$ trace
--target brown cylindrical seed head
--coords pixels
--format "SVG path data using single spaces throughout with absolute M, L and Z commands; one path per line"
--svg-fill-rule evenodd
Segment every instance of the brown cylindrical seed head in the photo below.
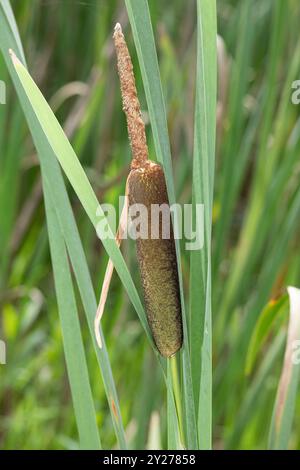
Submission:
M 148 160 L 142 168 L 131 170 L 127 180 L 128 190 L 129 206 L 136 204 L 143 204 L 148 210 L 148 239 L 137 239 L 137 254 L 140 271 L 145 302 L 146 312 L 150 328 L 156 345 L 160 353 L 166 357 L 172 356 L 181 348 L 183 340 L 181 309 L 176 253 L 171 218 L 170 222 L 170 236 L 167 240 L 162 238 L 162 224 L 159 224 L 159 239 L 151 239 L 151 228 L 153 221 L 151 215 L 151 205 L 169 204 L 165 179 L 162 167 Z

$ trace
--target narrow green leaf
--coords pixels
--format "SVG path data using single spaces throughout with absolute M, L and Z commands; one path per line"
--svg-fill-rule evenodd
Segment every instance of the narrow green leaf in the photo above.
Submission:
M 65 245 L 59 229 L 55 210 L 50 200 L 48 191 L 45 189 L 45 197 L 48 225 L 48 229 L 56 291 L 63 337 L 64 349 L 73 402 L 80 440 L 80 447 L 83 449 L 100 449 L 100 443 L 96 420 L 94 405 L 89 380 L 88 372 L 78 316 L 72 281 L 68 261 Z
M 168 443 L 168 449 L 173 450 L 181 449 L 183 446 L 180 441 L 180 433 L 178 420 L 176 414 L 174 411 L 175 406 L 173 386 L 174 386 L 171 367 L 172 369 L 171 361 L 168 361 L 167 368 L 167 378 L 168 382 L 167 395 L 167 413 L 168 427 L 167 431 Z M 171 358 L 175 360 L 175 358 Z
M 198 0 L 197 5 L 197 64 L 196 87 L 194 144 L 193 175 L 193 205 L 204 204 L 204 246 L 202 250 L 191 251 L 190 294 L 191 350 L 193 383 L 196 405 L 198 412 L 198 425 L 199 447 L 205 449 L 211 449 L 212 431 L 212 360 L 211 356 L 212 340 L 211 309 L 211 227 L 214 172 L 216 119 L 216 79 L 217 75 L 216 64 L 216 2 L 211 0 Z

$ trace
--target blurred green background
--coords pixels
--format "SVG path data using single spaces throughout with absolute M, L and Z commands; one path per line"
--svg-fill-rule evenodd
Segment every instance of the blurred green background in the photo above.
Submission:
M 291 103 L 292 82 L 300 78 L 299 0 L 218 0 L 218 80 L 217 145 L 213 218 L 213 442 L 215 448 L 265 448 L 282 363 L 288 315 L 285 291 L 286 285 L 300 286 L 299 240 L 300 192 L 299 179 L 300 107 Z M 7 344 L 7 365 L 0 365 L 0 449 L 78 448 L 77 432 L 66 372 L 49 249 L 39 164 L 23 114 L 1 56 L 0 79 L 6 82 L 7 105 L 0 105 L 0 310 L 0 337 Z M 143 87 L 125 7 L 122 0 L 12 0 L 12 4 L 27 58 L 29 70 L 64 128 L 100 200 L 118 205 L 118 196 L 123 194 L 131 156 L 121 101 L 112 36 L 116 21 L 122 24 L 134 63 L 137 86 L 146 124 L 148 119 Z M 166 398 L 160 371 L 137 318 L 116 275 L 114 275 L 102 324 L 118 392 L 127 438 L 132 448 L 163 445 L 166 423 Z M 177 197 L 181 203 L 190 202 L 193 135 L 196 52 L 196 2 L 192 0 L 149 0 L 164 94 L 166 101 Z M 82 314 L 82 327 L 98 421 L 104 449 L 113 447 L 116 443 L 101 378 L 85 320 Z M 73 191 L 69 191 L 96 291 L 99 297 L 107 257 Z M 250 341 L 261 313 L 269 308 L 277 309 L 248 371 L 246 365 Z M 138 272 L 133 242 L 126 242 L 122 249 L 131 272 Z M 291 448 L 300 448 L 300 430 L 296 420 L 290 443 Z M 189 281 L 189 256 L 183 252 L 183 275 L 186 289 Z M 151 130 L 147 124 L 150 158 L 155 159 Z M 299 398 L 296 413 L 300 412 Z

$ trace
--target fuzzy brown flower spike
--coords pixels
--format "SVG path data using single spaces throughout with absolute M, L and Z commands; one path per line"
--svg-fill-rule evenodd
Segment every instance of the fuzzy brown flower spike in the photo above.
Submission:
M 181 348 L 183 341 L 183 334 L 179 282 L 175 243 L 170 212 L 168 212 L 168 218 L 170 230 L 169 238 L 163 236 L 162 224 L 159 223 L 158 237 L 151 237 L 152 227 L 158 222 L 152 219 L 152 206 L 169 207 L 169 203 L 166 182 L 162 166 L 148 159 L 148 152 L 146 140 L 145 127 L 141 115 L 140 106 L 137 94 L 132 64 L 122 31 L 118 23 L 115 28 L 114 36 L 123 104 L 123 109 L 126 115 L 128 131 L 132 150 L 132 158 L 131 169 L 126 182 L 126 197 L 119 228 L 116 237 L 116 242 L 119 246 L 122 238 L 123 227 L 126 227 L 128 211 L 137 204 L 142 204 L 147 210 L 147 224 L 148 236 L 136 239 L 137 258 L 140 271 L 147 318 L 158 351 L 165 357 L 171 357 Z M 103 313 L 113 270 L 113 265 L 110 258 L 106 271 L 95 321 L 95 331 L 98 344 L 101 348 L 100 320 Z
M 132 152 L 132 159 L 131 168 L 140 168 L 144 166 L 148 159 L 148 151 L 144 123 L 142 119 L 140 105 L 137 95 L 132 63 L 122 30 L 121 26 L 118 22 L 115 27 L 113 36 L 117 55 L 117 63 L 120 80 L 123 106 L 123 110 L 126 115 L 128 131 Z

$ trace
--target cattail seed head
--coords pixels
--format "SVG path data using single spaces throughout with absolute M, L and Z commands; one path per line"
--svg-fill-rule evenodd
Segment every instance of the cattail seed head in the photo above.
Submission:
M 148 237 L 136 239 L 138 261 L 141 277 L 148 322 L 157 348 L 164 357 L 171 357 L 181 348 L 183 340 L 183 333 L 178 273 L 176 253 L 171 216 L 168 212 L 170 235 L 167 239 L 163 235 L 162 227 L 159 221 L 158 238 L 152 238 L 152 234 L 148 231 Z M 141 114 L 140 105 L 137 95 L 132 64 L 126 43 L 120 25 L 116 24 L 114 38 L 117 55 L 118 71 L 120 79 L 123 105 L 123 109 L 126 115 L 128 131 L 132 152 L 131 170 L 127 180 L 127 187 L 129 207 L 135 204 L 142 204 L 147 210 L 148 221 L 147 226 L 150 231 L 153 225 L 152 210 L 153 205 L 165 205 L 169 208 L 168 196 L 163 168 L 159 165 L 149 160 L 145 129 Z
M 148 322 L 156 345 L 160 353 L 166 357 L 172 356 L 181 348 L 183 339 L 180 296 L 176 252 L 171 219 L 171 215 L 169 212 L 170 238 L 163 238 L 162 227 L 162 220 L 159 224 L 159 236 L 156 240 L 151 238 L 150 230 L 153 225 L 151 206 L 155 205 L 169 204 L 163 168 L 158 164 L 150 162 L 143 168 L 131 170 L 127 181 L 128 189 L 129 205 L 136 204 L 142 204 L 147 208 L 148 220 L 148 237 L 144 239 L 140 238 L 136 239 L 137 249 L 137 255 L 141 278 Z

